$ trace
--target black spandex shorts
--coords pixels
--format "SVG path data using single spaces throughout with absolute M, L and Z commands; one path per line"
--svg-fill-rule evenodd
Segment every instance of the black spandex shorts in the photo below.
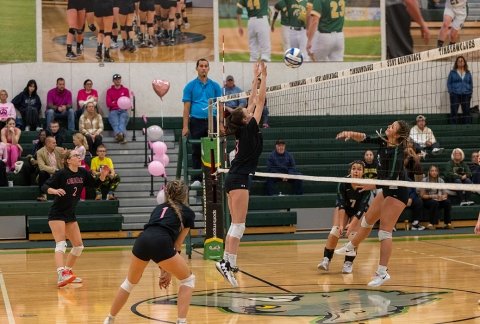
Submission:
M 84 10 L 86 6 L 85 7 L 85 2 L 82 0 L 68 0 L 67 9 L 67 10 L 72 9 L 80 10 Z
M 164 229 L 157 227 L 149 227 L 137 238 L 135 242 L 133 247 L 132 252 L 136 257 L 144 261 L 152 260 L 156 263 L 161 261 L 166 260 L 174 256 L 177 252 L 175 249 L 173 239 L 169 236 Z
M 134 13 L 135 9 L 135 5 L 133 0 L 119 0 L 119 14 L 122 15 L 126 15 Z
M 113 16 L 113 0 L 95 0 L 94 11 L 95 18 L 96 17 L 106 17 Z
M 156 1 L 161 7 L 161 8 L 165 9 L 169 9 L 177 6 L 177 4 L 176 0 L 156 0 Z
M 397 187 L 393 188 L 386 186 L 381 186 L 384 198 L 390 196 L 397 199 L 405 204 L 407 204 L 408 200 L 408 188 L 404 187 Z
M 48 217 L 48 221 L 58 220 L 63 221 L 66 223 L 76 222 L 77 220 L 75 215 L 68 216 L 60 215 L 49 215 Z
M 137 8 L 144 12 L 150 11 L 154 11 L 155 9 L 155 4 L 154 0 L 140 0 L 140 6 Z
M 231 190 L 242 189 L 249 190 L 251 185 L 251 175 L 235 174 L 228 173 L 225 180 L 225 189 L 228 194 Z
M 87 13 L 94 12 L 94 4 L 95 0 L 85 0 L 85 8 Z

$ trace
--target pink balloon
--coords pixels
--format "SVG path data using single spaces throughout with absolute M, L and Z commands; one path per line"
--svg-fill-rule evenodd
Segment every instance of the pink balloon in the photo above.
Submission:
M 162 163 L 165 167 L 168 166 L 169 162 L 169 158 L 167 154 L 160 155 L 154 154 L 153 159 L 154 161 L 158 161 L 162 162 Z
M 151 149 L 152 149 L 155 155 L 161 156 L 165 154 L 167 150 L 167 146 L 164 142 L 158 141 L 156 142 L 155 142 L 151 145 Z
M 152 84 L 153 89 L 158 96 L 159 96 L 161 100 L 165 94 L 168 92 L 170 87 L 170 83 L 168 81 L 162 80 L 154 80 L 153 79 Z
M 121 96 L 123 97 L 118 98 L 117 103 L 118 107 L 124 110 L 127 110 L 131 108 L 132 106 L 132 104 L 130 98 L 125 96 Z
M 149 163 L 148 168 L 149 173 L 153 176 L 161 176 L 165 174 L 165 168 L 163 164 L 159 161 L 153 161 Z

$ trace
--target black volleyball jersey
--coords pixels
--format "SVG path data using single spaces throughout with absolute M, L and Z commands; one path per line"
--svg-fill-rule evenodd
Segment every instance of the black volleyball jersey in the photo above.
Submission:
M 175 242 L 181 230 L 181 224 L 179 218 L 172 207 L 168 203 L 164 203 L 155 207 L 151 214 L 150 218 L 147 224 L 145 224 L 144 229 L 152 227 L 159 227 L 166 230 L 171 237 Z M 195 213 L 187 206 L 182 204 L 178 206 L 180 206 L 182 215 L 183 225 L 184 228 L 194 228 Z
M 95 180 L 91 174 L 85 168 L 79 167 L 77 172 L 74 172 L 67 168 L 58 171 L 43 184 L 42 189 L 43 192 L 47 193 L 48 188 L 61 189 L 65 190 L 66 194 L 63 196 L 55 196 L 54 200 L 49 212 L 49 216 L 75 216 L 75 208 L 80 198 L 80 195 L 84 187 L 88 186 L 91 187 L 102 182 L 99 179 Z
M 370 191 L 366 191 L 360 192 L 360 188 L 354 189 L 350 183 L 339 183 L 337 190 L 336 207 L 345 210 L 346 214 L 350 217 L 354 215 L 359 218 L 366 212 L 369 206 L 369 201 L 371 193 Z
M 388 147 L 386 141 L 379 137 L 373 137 L 367 136 L 361 143 L 371 143 L 380 145 L 377 151 L 377 175 L 378 179 L 385 180 L 405 180 L 405 176 L 403 160 L 404 158 L 403 147 L 400 145 Z
M 364 169 L 363 178 L 370 179 L 376 179 L 377 177 L 377 161 L 374 160 L 372 163 L 368 163 L 364 161 L 365 166 Z
M 258 163 L 258 161 L 263 149 L 263 137 L 259 129 L 256 119 L 252 117 L 248 124 L 240 127 L 235 135 L 236 139 L 235 157 L 232 161 L 229 173 L 242 174 L 253 174 L 256 170 Z

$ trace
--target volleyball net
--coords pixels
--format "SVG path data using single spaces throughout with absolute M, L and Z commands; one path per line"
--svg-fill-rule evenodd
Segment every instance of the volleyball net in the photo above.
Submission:
M 465 162 L 470 163 L 471 154 L 480 150 L 478 116 L 480 63 L 480 38 L 388 60 L 322 74 L 291 82 L 273 85 L 267 79 L 267 94 L 268 122 L 265 115 L 260 125 L 267 124 L 271 127 L 262 129 L 264 140 L 264 149 L 259 162 L 257 177 L 273 177 L 328 182 L 350 182 L 394 186 L 472 191 L 480 192 L 480 184 L 435 184 L 346 178 L 349 163 L 355 160 L 363 160 L 364 150 L 371 149 L 376 156 L 376 147 L 370 145 L 335 140 L 336 134 L 343 130 L 357 131 L 373 136 L 385 130 L 389 124 L 397 120 L 406 120 L 412 128 L 416 123 L 416 115 L 425 116 L 427 127 L 432 129 L 438 143 L 443 150 L 440 154 L 427 156 L 420 160 L 425 177 L 431 164 L 440 168 L 441 177 L 455 147 L 462 149 L 465 155 Z M 456 119 L 450 118 L 450 98 L 446 83 L 458 56 L 463 56 L 473 77 L 470 118 L 463 117 L 461 108 Z M 299 175 L 267 173 L 266 163 L 268 156 L 275 148 L 277 139 L 283 139 L 286 143 L 286 148 L 295 158 Z M 244 92 L 218 98 L 218 102 L 227 103 L 231 101 L 249 98 L 250 90 Z M 234 139 L 227 140 L 227 153 L 234 149 Z M 225 167 L 218 172 L 228 172 L 228 154 L 224 154 Z M 312 66 L 307 63 L 300 68 L 307 69 Z M 269 75 L 273 74 L 269 66 Z

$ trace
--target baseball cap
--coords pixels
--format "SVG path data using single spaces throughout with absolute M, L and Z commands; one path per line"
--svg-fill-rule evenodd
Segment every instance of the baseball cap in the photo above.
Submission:
M 287 143 L 282 139 L 277 139 L 276 143 L 274 144 L 279 145 L 283 145 L 281 144 L 285 145 Z
M 426 120 L 425 116 L 421 115 L 419 115 L 416 117 L 416 121 L 422 120 Z
M 234 79 L 235 78 L 231 75 L 228 75 L 226 78 L 227 81 L 233 81 Z
M 121 75 L 119 74 L 114 74 L 112 78 L 113 80 L 118 79 L 122 78 L 121 77 Z

